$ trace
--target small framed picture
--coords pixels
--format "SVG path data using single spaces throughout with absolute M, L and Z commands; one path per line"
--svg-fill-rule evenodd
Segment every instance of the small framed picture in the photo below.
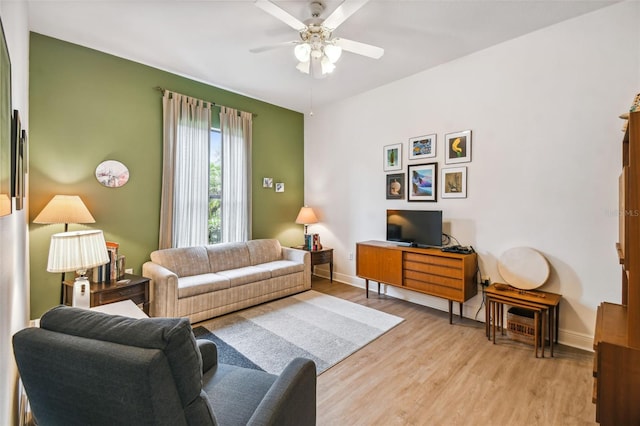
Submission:
M 441 179 L 442 184 L 441 191 L 441 198 L 467 198 L 467 167 L 452 167 L 450 168 L 443 168 Z
M 409 160 L 418 160 L 426 158 L 431 158 L 436 156 L 436 134 L 432 134 L 430 135 L 420 136 L 409 139 Z
M 445 136 L 445 164 L 451 164 L 469 162 L 471 161 L 471 153 L 472 143 L 471 130 L 468 130 L 460 132 L 447 134 Z
M 390 145 L 384 147 L 384 171 L 402 170 L 402 144 L 398 144 Z
M 273 186 L 273 178 L 269 178 L 265 177 L 264 179 L 263 177 L 263 188 L 272 188 Z
M 437 163 L 431 163 L 427 164 L 408 165 L 408 176 L 407 178 L 409 183 L 408 194 L 408 201 L 437 201 Z
M 386 174 L 386 199 L 404 199 L 405 177 L 405 173 L 400 173 L 398 174 Z
M 284 192 L 284 183 L 280 182 L 276 182 L 278 183 L 275 183 L 275 192 Z

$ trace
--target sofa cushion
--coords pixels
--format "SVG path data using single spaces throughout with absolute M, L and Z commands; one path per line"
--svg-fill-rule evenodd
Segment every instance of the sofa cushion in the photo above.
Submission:
M 223 276 L 229 279 L 230 288 L 246 284 L 269 279 L 271 276 L 271 272 L 265 269 L 252 266 L 248 266 L 246 267 L 228 270 L 218 272 L 218 274 Z
M 230 287 L 230 281 L 228 277 L 213 273 L 207 273 L 199 275 L 184 277 L 178 279 L 178 298 L 188 297 L 220 290 L 227 289 Z
M 269 262 L 256 265 L 257 268 L 265 269 L 271 272 L 271 277 L 276 277 L 295 273 L 304 271 L 304 264 L 295 262 L 288 260 L 277 260 L 275 261 Z
M 218 272 L 250 266 L 250 258 L 248 249 L 246 243 L 242 242 L 238 242 L 236 243 L 223 243 L 208 245 L 205 248 L 208 256 L 210 267 L 210 272 Z
M 212 272 L 209 261 L 206 248 L 203 246 L 193 246 L 195 247 L 177 248 L 173 248 L 158 250 L 151 253 L 150 260 L 170 270 L 180 277 L 191 276 Z
M 275 239 L 258 239 L 256 240 L 251 240 L 246 243 L 250 256 L 251 265 L 256 265 L 278 260 L 282 259 L 282 252 L 280 242 Z

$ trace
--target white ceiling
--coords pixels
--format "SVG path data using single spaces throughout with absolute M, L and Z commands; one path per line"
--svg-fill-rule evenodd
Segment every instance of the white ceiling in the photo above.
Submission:
M 248 51 L 252 48 L 299 39 L 296 31 L 254 5 L 252 0 L 221 1 L 217 0 L 29 0 L 30 29 L 35 32 L 112 54 L 300 112 L 363 92 L 561 21 L 613 4 L 617 0 L 497 0 L 371 0 L 339 27 L 332 35 L 383 47 L 386 54 L 378 60 L 344 52 L 334 73 L 324 79 L 318 80 L 297 71 L 292 46 L 256 54 Z M 310 17 L 308 1 L 274 0 L 276 4 L 302 21 Z M 340 4 L 341 0 L 326 0 L 325 18 Z

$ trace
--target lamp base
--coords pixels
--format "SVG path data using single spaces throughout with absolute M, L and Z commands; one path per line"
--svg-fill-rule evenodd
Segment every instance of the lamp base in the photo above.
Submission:
M 90 284 L 86 276 L 81 276 L 75 279 L 73 290 L 72 306 L 75 307 L 87 309 L 90 307 Z

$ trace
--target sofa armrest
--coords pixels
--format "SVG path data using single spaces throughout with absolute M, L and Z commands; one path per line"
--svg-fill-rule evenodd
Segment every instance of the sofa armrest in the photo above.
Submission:
M 314 361 L 304 358 L 296 358 L 291 361 L 269 389 L 246 425 L 257 426 L 275 425 L 292 426 L 312 426 L 316 424 L 316 367 Z
M 202 368 L 203 374 L 212 368 L 217 366 L 218 360 L 217 346 L 212 341 L 205 339 L 196 339 L 197 346 L 200 351 L 202 359 Z
M 311 289 L 311 256 L 309 252 L 305 250 L 298 249 L 282 246 L 282 259 L 304 264 L 304 289 Z
M 168 269 L 152 261 L 148 261 L 143 264 L 142 271 L 142 275 L 150 279 L 150 316 L 155 317 L 178 317 L 178 276 Z

